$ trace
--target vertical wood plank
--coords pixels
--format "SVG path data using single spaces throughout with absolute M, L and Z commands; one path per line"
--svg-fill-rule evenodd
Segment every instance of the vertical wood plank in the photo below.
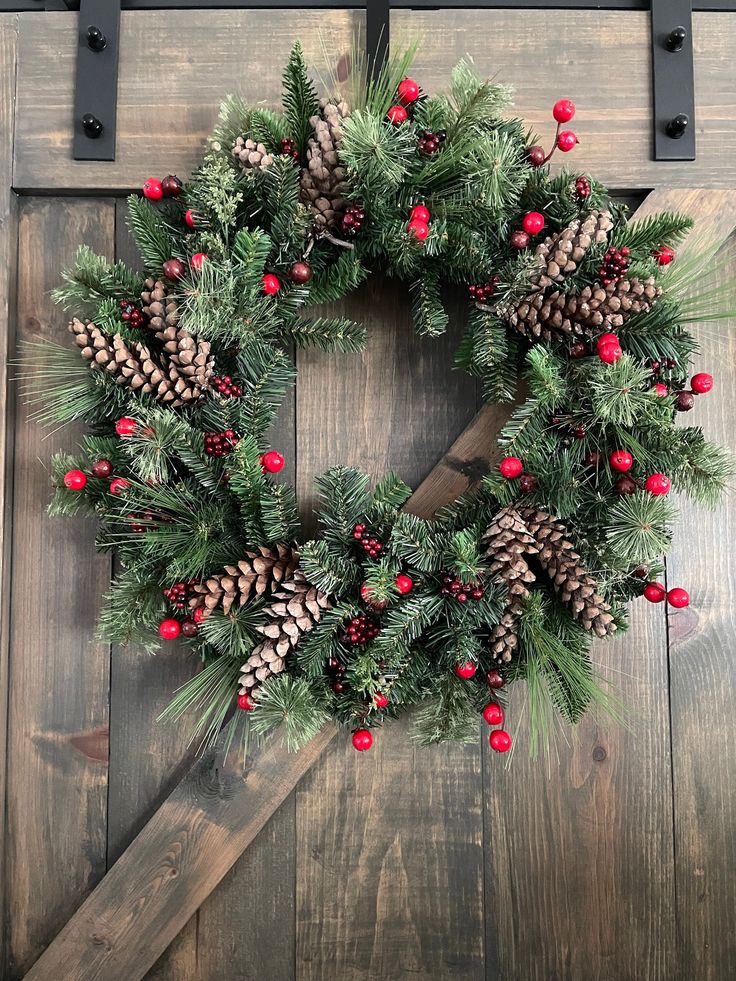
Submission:
M 109 648 L 93 640 L 95 618 L 110 577 L 110 558 L 94 553 L 94 521 L 51 519 L 45 516 L 50 487 L 42 476 L 54 449 L 73 449 L 81 430 L 72 426 L 52 436 L 31 420 L 29 406 L 16 402 L 12 563 L 14 587 L 10 598 L 10 679 L 7 810 L 7 877 L 10 900 L 9 943 L 10 977 L 21 977 L 105 871 L 107 792 Z M 59 282 L 61 270 L 70 263 L 80 241 L 109 256 L 113 252 L 114 206 L 108 201 L 50 199 L 22 201 L 19 224 L 17 336 L 21 339 L 59 339 L 65 326 L 65 314 L 52 304 L 48 291 Z
M 8 393 L 8 362 L 14 352 L 14 333 L 11 322 L 15 301 L 17 226 L 17 199 L 12 189 L 13 129 L 18 22 L 16 15 L 0 15 L 0 164 L 0 255 L 6 258 L 0 266 L 0 420 L 0 558 L 0 582 L 2 586 L 2 602 L 0 613 L 0 844 L 5 839 L 6 754 L 7 750 L 9 621 L 11 570 L 12 514 L 12 481 L 13 405 Z M 0 936 L 5 936 L 6 913 L 4 849 L 0 846 Z M 5 957 L 3 953 L 0 957 L 0 974 L 5 970 Z
M 372 752 L 361 757 L 345 737 L 306 777 L 297 795 L 297 977 L 302 981 L 416 978 L 474 980 L 483 977 L 483 891 L 480 751 L 477 745 L 415 750 L 406 720 L 378 731 Z M 436 462 L 473 415 L 479 403 L 475 384 L 450 366 L 462 328 L 459 302 L 453 309 L 449 334 L 436 340 L 414 336 L 404 289 L 376 278 L 340 307 L 368 324 L 369 342 L 363 357 L 300 353 L 297 401 L 297 483 L 301 505 L 312 514 L 314 475 L 338 463 L 356 465 L 374 477 L 392 469 L 414 487 Z

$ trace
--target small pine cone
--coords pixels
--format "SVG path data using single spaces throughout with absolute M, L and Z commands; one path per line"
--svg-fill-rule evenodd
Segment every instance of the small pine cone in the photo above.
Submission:
M 240 166 L 243 171 L 249 171 L 269 166 L 273 161 L 274 157 L 266 149 L 262 143 L 257 143 L 251 139 L 240 136 L 235 139 L 232 149 L 232 156 L 239 161 Z
M 614 227 L 610 213 L 606 211 L 592 211 L 583 219 L 576 219 L 560 232 L 547 238 L 537 246 L 535 253 L 538 263 L 538 271 L 532 280 L 537 287 L 543 289 L 555 283 L 559 283 L 575 271 L 592 245 L 605 244 L 608 238 L 608 233 Z
M 573 616 L 585 630 L 591 630 L 601 637 L 614 632 L 617 628 L 609 606 L 597 591 L 597 583 L 586 569 L 580 557 L 569 540 L 564 525 L 548 513 L 532 507 L 520 508 L 520 514 L 537 545 L 539 562 L 549 577 L 560 599 L 570 607 Z
M 178 374 L 188 380 L 189 387 L 192 393 L 188 399 L 199 398 L 209 387 L 214 369 L 214 360 L 211 354 L 210 342 L 193 336 L 187 331 L 170 325 L 156 336 L 163 342 L 163 351 L 171 366 L 176 369 Z
M 233 566 L 225 566 L 225 572 L 197 584 L 188 604 L 192 610 L 203 608 L 203 618 L 207 617 L 212 610 L 220 606 L 226 616 L 234 605 L 242 606 L 253 596 L 260 597 L 277 587 L 285 580 L 292 577 L 298 566 L 299 553 L 289 546 L 280 544 L 272 548 L 260 546 L 258 552 L 247 552 L 245 557 Z
M 178 303 L 162 281 L 150 277 L 145 280 L 145 288 L 141 293 L 141 301 L 143 313 L 148 317 L 148 327 L 156 332 L 160 332 L 169 326 L 175 326 L 179 319 Z
M 492 627 L 488 642 L 490 652 L 494 660 L 500 663 L 508 663 L 512 660 L 518 645 L 518 619 L 519 605 L 514 603 L 506 607 L 499 622 Z
M 285 669 L 288 655 L 297 645 L 302 636 L 312 630 L 320 620 L 323 611 L 331 606 L 330 598 L 307 581 L 301 570 L 296 569 L 292 577 L 283 581 L 279 590 L 273 593 L 271 603 L 265 610 L 268 620 L 258 631 L 264 635 L 264 639 L 253 651 L 242 667 L 240 679 L 240 693 L 252 692 L 257 686 Z
M 512 507 L 506 507 L 496 514 L 481 539 L 485 549 L 483 554 L 489 558 L 489 571 L 494 578 L 502 581 L 507 585 L 509 596 L 513 598 L 522 598 L 528 595 L 527 584 L 535 582 L 535 577 L 526 560 L 525 555 L 536 554 L 537 548 L 534 538 L 529 532 L 519 511 Z
M 345 197 L 348 187 L 346 180 L 346 169 L 340 162 L 338 150 L 342 135 L 342 122 L 349 114 L 349 107 L 344 101 L 337 103 L 327 100 L 321 100 L 321 114 L 309 117 L 314 134 L 308 141 L 307 164 L 300 177 L 300 194 L 302 202 L 312 209 L 315 225 L 321 228 L 328 228 L 335 224 L 346 204 Z

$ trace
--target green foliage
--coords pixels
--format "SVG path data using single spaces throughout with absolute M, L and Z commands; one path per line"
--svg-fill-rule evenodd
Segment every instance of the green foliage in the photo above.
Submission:
M 309 77 L 300 42 L 296 42 L 292 50 L 283 74 L 283 109 L 287 132 L 295 142 L 301 154 L 306 152 L 308 138 L 311 134 L 310 117 L 318 112 L 319 104 L 315 88 Z
M 260 688 L 256 707 L 252 714 L 252 726 L 255 733 L 263 736 L 279 731 L 284 745 L 293 753 L 308 743 L 329 719 L 326 702 L 320 689 L 310 684 L 307 679 L 291 677 L 287 674 L 282 674 L 271 679 Z

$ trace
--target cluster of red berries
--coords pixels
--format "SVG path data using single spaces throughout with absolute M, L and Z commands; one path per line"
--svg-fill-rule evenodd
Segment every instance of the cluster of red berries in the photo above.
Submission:
M 417 82 L 410 78 L 406 78 L 401 81 L 397 87 L 397 102 L 388 109 L 387 114 L 387 118 L 393 125 L 398 126 L 404 123 L 408 118 L 407 106 L 410 106 L 417 101 L 420 95 L 420 88 Z
M 675 399 L 675 408 L 679 411 L 688 411 L 693 408 L 695 401 L 695 396 L 699 394 L 706 394 L 712 390 L 714 384 L 712 375 L 708 373 L 702 372 L 693 375 L 690 381 L 691 386 L 691 390 L 683 390 L 677 393 Z M 655 385 L 655 390 L 659 387 Z
M 212 376 L 211 383 L 220 395 L 229 398 L 236 398 L 241 397 L 243 393 L 241 388 L 233 381 L 231 376 L 227 375 L 225 376 Z
M 239 441 L 234 430 L 229 429 L 222 432 L 209 432 L 204 434 L 204 450 L 207 455 L 211 457 L 218 458 L 223 457 L 231 453 Z
M 167 640 L 174 640 L 181 634 L 190 638 L 196 636 L 198 632 L 197 622 L 192 618 L 188 617 L 181 622 L 174 618 L 168 618 L 163 620 L 159 625 L 159 634 L 162 639 Z
M 365 211 L 362 205 L 358 204 L 348 204 L 340 220 L 340 227 L 342 234 L 349 236 L 353 236 L 359 233 L 365 220 Z
M 343 642 L 353 646 L 362 646 L 367 644 L 378 636 L 380 632 L 380 627 L 378 623 L 365 614 L 358 614 L 349 621 L 342 636 Z
M 432 155 L 438 152 L 447 135 L 445 129 L 435 132 L 428 130 L 423 130 L 420 134 L 417 144 L 418 151 L 426 155 Z
M 509 456 L 502 459 L 499 464 L 499 471 L 504 478 L 509 479 L 514 479 L 519 478 L 519 488 L 524 493 L 530 493 L 536 489 L 538 483 L 537 479 L 534 475 L 523 472 L 523 462 L 520 458 L 513 456 Z
M 429 223 L 431 216 L 429 211 L 425 206 L 420 204 L 413 207 L 410 213 L 407 229 L 418 241 L 423 241 L 429 236 Z
M 121 320 L 134 328 L 141 328 L 145 326 L 147 319 L 140 308 L 132 300 L 120 300 L 119 304 L 121 312 Z
M 499 280 L 498 276 L 494 275 L 485 284 L 472 284 L 468 285 L 468 291 L 472 299 L 479 303 L 486 304 L 495 291 L 496 286 Z
M 335 656 L 330 656 L 327 661 L 327 672 L 331 679 L 331 687 L 336 694 L 341 694 L 345 691 L 346 684 L 343 679 L 346 672 L 346 665 Z
M 479 583 L 464 583 L 445 570 L 441 571 L 441 584 L 440 594 L 451 598 L 463 604 L 470 600 L 478 601 L 482 599 L 485 594 L 484 587 Z
M 81 491 L 87 486 L 88 478 L 84 472 L 78 469 L 71 469 L 64 474 L 63 481 L 64 485 L 68 490 Z M 112 477 L 113 466 L 110 460 L 100 458 L 91 465 L 91 475 L 99 479 L 108 479 Z M 109 492 L 115 496 L 119 495 L 122 491 L 129 487 L 130 482 L 121 477 L 114 477 L 109 484 Z
M 280 140 L 281 153 L 284 155 L 289 156 L 296 160 L 299 160 L 299 152 L 293 138 L 285 137 Z
M 552 114 L 557 124 L 554 146 L 547 154 L 541 145 L 534 145 L 527 149 L 526 157 L 529 163 L 535 167 L 541 166 L 549 160 L 557 148 L 562 152 L 570 152 L 579 141 L 575 133 L 570 130 L 560 131 L 561 124 L 570 121 L 574 117 L 576 109 L 574 102 L 568 99 L 561 99 L 554 104 Z
M 178 610 L 183 611 L 188 606 L 187 602 L 191 596 L 195 594 L 195 588 L 200 580 L 194 579 L 183 581 L 179 581 L 168 587 L 163 588 L 163 594 L 170 603 Z
M 670 605 L 676 608 L 684 608 L 689 605 L 690 599 L 688 592 L 684 589 L 680 587 L 674 587 L 668 591 L 663 584 L 653 581 L 646 584 L 642 593 L 648 601 L 652 603 L 660 603 L 666 599 Z
M 596 341 L 596 350 L 601 361 L 608 364 L 613 364 L 619 361 L 623 353 L 617 334 L 608 332 L 599 336 Z
M 496 729 L 489 735 L 489 744 L 494 751 L 502 753 L 508 751 L 512 744 L 512 739 L 508 732 L 502 729 Z M 505 716 L 503 708 L 495 699 L 484 707 L 483 714 L 484 719 L 490 726 L 503 725 Z M 471 660 L 455 665 L 454 671 L 457 676 L 466 680 L 474 677 L 477 671 L 477 664 Z M 486 681 L 491 689 L 500 689 L 504 684 L 504 679 L 498 671 L 494 670 L 486 673 Z
M 612 246 L 608 248 L 603 258 L 602 264 L 599 270 L 599 277 L 603 286 L 614 284 L 624 278 L 629 267 L 629 259 L 630 249 L 627 247 L 617 248 Z
M 582 201 L 586 200 L 591 195 L 591 185 L 589 179 L 584 175 L 576 177 L 575 184 L 575 194 L 578 199 Z
M 538 235 L 545 228 L 545 220 L 543 215 L 538 212 L 529 212 L 522 218 L 522 229 L 512 232 L 509 240 L 511 247 L 517 250 L 521 250 L 528 247 L 532 236 Z
M 383 549 L 383 545 L 367 527 L 364 523 L 359 523 L 354 526 L 352 534 L 353 538 L 367 554 L 371 558 L 376 558 L 381 555 Z
M 143 183 L 142 192 L 145 198 L 149 200 L 156 201 L 160 200 L 165 197 L 170 198 L 176 197 L 181 193 L 182 187 L 182 182 L 174 175 L 168 175 L 162 181 L 155 178 L 149 178 Z
M 609 457 L 609 464 L 611 469 L 623 475 L 614 485 L 616 490 L 619 494 L 632 494 L 642 486 L 628 474 L 634 463 L 633 455 L 629 451 L 620 449 L 612 452 Z M 655 473 L 648 476 L 644 481 L 643 488 L 654 496 L 662 496 L 668 494 L 671 488 L 671 481 L 664 473 Z M 597 462 L 601 459 L 599 453 Z

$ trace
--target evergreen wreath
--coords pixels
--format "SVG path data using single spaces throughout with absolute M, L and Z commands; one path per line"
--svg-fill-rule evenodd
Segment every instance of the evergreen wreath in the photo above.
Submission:
M 209 742 L 218 732 L 262 736 L 282 726 L 288 747 L 297 748 L 331 718 L 351 728 L 356 749 L 369 749 L 374 727 L 416 704 L 416 732 L 422 743 L 476 738 L 479 712 L 492 727 L 503 726 L 506 689 L 520 678 L 527 682 L 533 745 L 556 710 L 570 723 L 597 705 L 617 715 L 622 706 L 592 670 L 589 641 L 626 628 L 626 602 L 637 596 L 685 607 L 688 593 L 658 583 L 675 516 L 670 487 L 713 506 L 734 469 L 726 451 L 706 441 L 699 428 L 675 426 L 676 415 L 713 386 L 710 374 L 687 375 L 696 343 L 686 325 L 717 318 L 722 297 L 692 288 L 713 270 L 712 249 L 672 261 L 691 221 L 671 212 L 634 222 L 591 176 L 549 170 L 551 153 L 572 151 L 574 103 L 560 99 L 552 109 L 558 132 L 548 153 L 505 111 L 510 89 L 478 78 L 468 60 L 454 68 L 448 93 L 428 98 L 407 74 L 410 54 L 392 58 L 378 78 L 320 100 L 297 43 L 285 69 L 282 113 L 227 99 L 201 165 L 184 186 L 175 176 L 149 180 L 129 201 L 129 221 L 144 263 L 142 276 L 82 247 L 55 298 L 75 315 L 70 325 L 77 349 L 45 344 L 35 351 L 32 376 L 42 382 L 40 418 L 57 423 L 83 419 L 93 426 L 76 455 L 54 457 L 52 515 L 91 511 L 99 518 L 98 548 L 115 550 L 121 563 L 101 617 L 102 637 L 152 648 L 183 635 L 205 665 L 177 695 L 167 715 L 198 707 L 197 737 Z M 530 393 L 499 436 L 506 457 L 478 487 L 427 521 L 401 510 L 411 490 L 392 474 L 372 486 L 360 471 L 339 465 L 318 478 L 321 533 L 300 545 L 294 491 L 273 478 L 285 462 L 266 437 L 279 401 L 294 379 L 290 347 L 310 344 L 329 351 L 360 351 L 364 327 L 344 317 L 306 316 L 306 307 L 339 300 L 375 270 L 409 283 L 416 331 L 433 337 L 448 325 L 443 293 L 458 284 L 469 292 L 468 326 L 456 364 L 481 380 L 486 402 L 509 400 L 521 369 Z M 490 746 L 503 753 L 513 741 L 504 728 L 492 728 Z

